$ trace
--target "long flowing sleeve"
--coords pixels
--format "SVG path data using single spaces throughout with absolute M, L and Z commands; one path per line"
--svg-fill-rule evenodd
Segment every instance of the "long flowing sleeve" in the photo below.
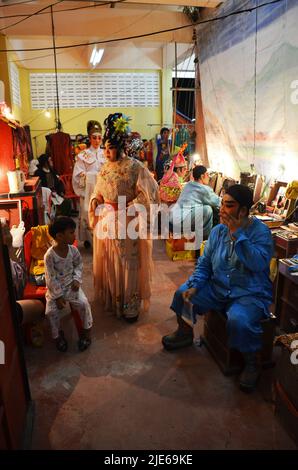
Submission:
M 103 197 L 101 193 L 101 189 L 100 188 L 101 184 L 99 180 L 100 172 L 97 176 L 97 180 L 89 201 L 89 205 L 88 214 L 89 224 L 92 229 L 94 229 L 96 224 L 97 218 L 95 212 L 92 207 L 92 203 L 95 199 L 101 205 L 104 201 Z
M 202 203 L 205 204 L 209 205 L 212 207 L 219 209 L 221 200 L 222 199 L 218 196 L 216 194 L 209 186 L 207 186 L 203 189 L 205 189 L 205 193 L 202 196 Z
M 79 196 L 84 196 L 84 186 L 82 186 L 82 176 L 85 176 L 86 172 L 84 161 L 78 156 L 78 158 L 76 162 L 73 170 L 72 181 L 72 185 L 75 193 Z
M 267 226 L 264 224 L 260 224 L 255 232 L 253 237 L 249 238 L 243 229 L 239 229 L 233 233 L 233 238 L 236 238 L 235 247 L 235 251 L 239 259 L 248 270 L 255 272 L 260 272 L 265 270 L 270 265 L 270 261 L 273 255 L 273 243 L 271 233 Z
M 63 292 L 61 284 L 57 278 L 57 274 L 55 269 L 54 266 L 54 259 L 51 247 L 45 255 L 44 259 L 45 265 L 45 274 L 46 284 L 48 291 L 48 295 L 51 299 L 55 300 L 63 296 Z
M 140 168 L 136 184 L 136 196 L 132 202 L 144 205 L 148 211 L 150 208 L 150 204 L 159 204 L 160 202 L 159 191 L 159 187 L 157 183 L 147 168 L 140 164 Z
M 76 247 L 72 246 L 71 247 L 71 248 L 73 256 L 73 280 L 75 280 L 79 282 L 81 285 L 82 281 L 82 277 L 83 267 L 82 259 L 81 255 L 79 251 Z
M 215 241 L 214 233 L 211 232 L 210 236 L 205 246 L 204 252 L 202 256 L 198 260 L 194 273 L 190 277 L 187 282 L 189 287 L 201 288 L 212 276 L 212 264 L 211 255 L 214 249 Z

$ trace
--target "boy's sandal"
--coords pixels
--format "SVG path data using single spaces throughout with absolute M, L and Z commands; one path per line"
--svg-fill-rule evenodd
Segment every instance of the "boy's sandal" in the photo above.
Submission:
M 78 342 L 78 348 L 80 352 L 84 351 L 89 347 L 91 343 L 91 339 L 87 338 L 80 338 Z
M 56 347 L 58 351 L 62 352 L 66 352 L 68 348 L 68 344 L 65 338 L 64 333 L 65 332 L 61 331 L 60 330 L 58 338 L 56 338 Z

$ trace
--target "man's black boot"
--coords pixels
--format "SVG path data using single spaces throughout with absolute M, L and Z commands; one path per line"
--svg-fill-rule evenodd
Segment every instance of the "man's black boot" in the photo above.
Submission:
M 177 316 L 178 328 L 173 334 L 167 335 L 162 338 L 162 343 L 165 349 L 170 351 L 182 348 L 189 346 L 193 344 L 193 328 L 189 325 L 179 316 Z
M 258 362 L 258 357 L 256 352 L 251 352 L 249 353 L 243 353 L 245 361 L 245 365 L 244 369 L 241 374 L 239 381 L 240 389 L 247 392 L 251 392 L 255 389 L 258 379 L 260 375 L 260 366 Z

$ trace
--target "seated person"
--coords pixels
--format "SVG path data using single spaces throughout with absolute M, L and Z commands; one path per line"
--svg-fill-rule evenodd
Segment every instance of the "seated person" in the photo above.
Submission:
M 29 176 L 34 176 L 36 171 L 38 168 L 38 159 L 33 159 L 29 162 L 29 166 L 28 171 Z
M 82 258 L 78 249 L 74 246 L 76 223 L 69 217 L 59 217 L 49 226 L 49 232 L 55 241 L 55 245 L 48 250 L 44 257 L 47 289 L 46 298 L 46 314 L 49 319 L 52 332 L 52 336 L 55 341 L 57 349 L 62 352 L 67 352 L 68 345 L 63 332 L 60 328 L 60 311 L 65 307 L 67 302 L 79 312 L 83 326 L 78 343 L 79 350 L 83 351 L 89 347 L 91 343 L 92 314 L 88 300 L 81 287 L 82 281 Z
M 30 328 L 26 331 L 30 332 L 30 337 L 32 345 L 40 347 L 43 343 L 43 337 L 42 332 L 37 322 L 41 319 L 44 312 L 44 306 L 42 301 L 34 299 L 31 300 L 27 299 L 22 301 L 27 279 L 26 265 L 18 259 L 15 253 L 15 249 L 13 247 L 13 239 L 8 225 L 1 222 L 3 240 L 3 244 L 7 246 L 9 255 L 13 286 L 16 302 L 16 312 L 19 324 L 29 324 Z
M 71 202 L 69 199 L 65 199 L 64 196 L 65 190 L 63 182 L 59 180 L 59 176 L 53 167 L 53 163 L 51 157 L 43 153 L 38 159 L 38 169 L 35 171 L 34 176 L 38 176 L 40 178 L 42 187 L 49 188 L 52 192 L 52 202 L 56 207 L 56 216 L 61 215 L 70 215 L 71 211 Z
M 16 300 L 22 299 L 24 290 L 26 283 L 26 269 L 25 264 L 20 262 L 16 255 L 15 251 L 13 247 L 13 241 L 11 233 L 8 225 L 1 222 L 2 231 L 3 239 L 3 244 L 7 246 L 10 260 L 11 272 L 15 295 Z
M 170 230 L 179 233 L 183 232 L 183 222 L 188 220 L 192 231 L 196 230 L 196 215 L 199 219 L 203 214 L 203 240 L 207 239 L 214 224 L 213 212 L 219 212 L 220 199 L 208 185 L 209 181 L 209 176 L 206 167 L 199 165 L 201 166 L 195 166 L 192 171 L 194 181 L 191 181 L 187 183 L 182 191 L 176 204 L 171 208 L 169 216 L 170 224 Z
M 162 179 L 160 183 L 160 198 L 162 202 L 172 203 L 177 201 L 181 193 L 184 181 L 184 176 L 187 170 L 187 164 L 182 152 L 183 151 L 179 151 L 177 155 L 174 156 L 169 169 L 165 174 Z
M 163 347 L 168 350 L 174 350 L 188 346 L 193 343 L 193 325 L 196 321 L 196 315 L 204 313 L 211 309 L 225 312 L 227 316 L 227 323 L 229 347 L 239 350 L 243 354 L 245 361 L 245 367 L 240 377 L 240 386 L 242 390 L 249 391 L 254 390 L 260 371 L 257 359 L 257 353 L 262 347 L 262 330 L 260 321 L 269 316 L 269 307 L 272 301 L 272 284 L 269 277 L 269 268 L 273 250 L 273 244 L 270 229 L 255 217 L 249 218 L 249 211 L 253 203 L 253 193 L 248 187 L 236 184 L 228 188 L 223 198 L 220 212 L 221 224 L 214 227 L 206 244 L 203 256 L 199 258 L 197 265 L 193 274 L 175 293 L 172 303 L 170 308 L 177 314 L 178 329 L 173 333 L 162 338 Z

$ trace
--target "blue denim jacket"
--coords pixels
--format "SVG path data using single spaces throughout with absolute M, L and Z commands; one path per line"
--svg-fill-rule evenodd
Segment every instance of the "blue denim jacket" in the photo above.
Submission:
M 233 233 L 234 240 L 231 239 L 227 226 L 222 224 L 215 226 L 211 232 L 208 240 L 206 244 L 203 256 L 199 258 L 197 265 L 194 272 L 187 281 L 189 287 L 201 288 L 206 282 L 210 282 L 215 293 L 219 300 L 223 300 L 230 301 L 241 298 L 244 303 L 252 301 L 257 304 L 268 305 L 272 302 L 272 284 L 269 277 L 270 271 L 270 263 L 273 253 L 273 242 L 270 230 L 266 225 L 254 217 L 251 224 L 245 229 L 242 228 Z

